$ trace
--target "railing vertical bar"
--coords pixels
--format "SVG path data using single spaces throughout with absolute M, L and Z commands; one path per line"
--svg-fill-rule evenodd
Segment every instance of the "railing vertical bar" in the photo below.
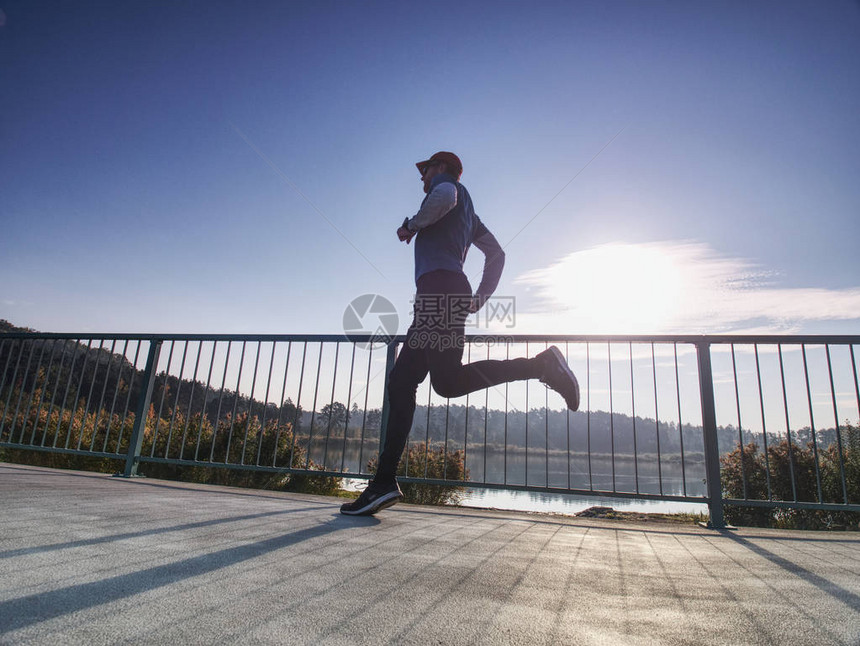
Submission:
M 8 388 L 8 392 L 5 403 L 3 407 L 3 414 L 0 420 L 0 442 L 2 440 L 7 417 L 9 414 L 9 406 L 13 392 L 14 392 L 17 375 L 24 349 L 27 339 L 21 339 L 18 351 L 18 355 Z M 7 365 L 4 370 L 4 386 L 5 384 L 5 376 L 8 372 L 8 365 L 14 350 L 14 342 L 7 358 Z M 13 442 L 12 430 L 9 435 L 9 441 Z
M 13 353 L 13 348 L 17 339 L 4 339 L 0 338 L 0 357 L 8 344 L 10 346 L 6 355 L 6 361 L 1 374 L 0 372 L 0 392 L 1 394 L 6 384 L 6 378 Z M 24 340 L 20 340 L 20 343 L 24 344 Z
M 224 364 L 224 369 L 222 377 L 222 384 L 220 388 L 218 403 L 215 419 L 213 421 L 212 445 L 210 451 L 210 463 L 214 462 L 214 452 L 218 433 L 220 426 L 220 416 L 223 400 L 223 396 L 225 388 L 231 350 L 232 348 L 232 340 L 228 342 Z M 213 350 L 213 359 L 214 357 L 214 348 Z
M 118 367 L 115 387 L 110 410 L 107 420 L 107 425 L 102 450 L 103 452 L 107 452 L 107 447 L 113 421 L 114 412 L 122 377 L 122 370 L 124 365 L 125 357 L 128 345 L 128 339 L 126 339 L 123 344 L 123 348 L 121 358 L 117 356 L 117 361 Z M 156 429 L 157 427 L 157 420 L 156 422 Z
M 189 397 L 189 401 L 187 409 L 186 418 L 180 445 L 179 459 L 182 460 L 184 457 L 184 449 L 186 445 L 190 423 L 193 414 L 194 398 L 194 394 L 197 382 L 199 367 L 202 350 L 203 341 L 199 339 L 198 344 L 197 352 Z M 201 409 L 201 419 L 203 414 Z
M 487 444 L 488 434 L 488 425 L 489 411 L 488 407 L 489 393 L 489 388 L 484 391 L 485 396 L 483 440 L 483 459 L 482 478 L 483 482 L 488 482 L 489 480 L 487 476 L 487 456 L 488 448 Z M 490 360 L 490 345 L 489 342 L 486 346 L 486 360 Z
M 314 429 L 314 425 L 319 389 L 319 382 L 321 370 L 321 363 L 323 351 L 323 342 L 319 342 L 319 347 L 318 361 L 314 389 L 314 393 L 308 439 L 306 456 L 305 469 L 308 469 L 310 465 Z
M 51 421 L 56 400 L 56 395 L 59 389 L 59 386 L 63 372 L 63 367 L 67 350 L 69 344 L 69 340 L 64 340 L 62 346 L 62 350 L 58 369 L 56 371 L 55 384 L 51 397 L 44 430 L 43 431 L 40 446 L 44 447 L 47 438 L 47 434 Z M 60 419 L 59 419 L 55 430 L 55 434 L 59 431 Z
M 682 487 L 683 495 L 687 496 L 686 479 L 684 441 L 681 400 L 679 370 L 677 350 L 677 343 L 674 343 L 674 363 L 676 390 L 676 397 L 678 408 L 678 418 L 679 440 L 681 455 Z
M 742 426 L 738 382 L 736 364 L 735 343 L 730 344 L 731 351 L 733 375 L 733 379 L 736 401 L 736 408 L 738 424 L 738 449 L 740 453 L 742 482 L 744 500 L 749 500 L 748 485 L 747 468 L 745 456 L 745 450 L 742 433 Z
M 446 397 L 445 410 L 445 430 L 444 443 L 443 462 L 442 479 L 447 479 L 447 462 L 449 438 L 449 424 L 450 398 Z
M 126 457 L 124 477 L 133 477 L 137 475 L 144 433 L 146 425 L 147 411 L 150 405 L 152 393 L 156 376 L 158 361 L 163 340 L 158 339 L 149 341 L 149 348 L 146 362 L 143 373 L 143 381 L 135 417 L 135 420 Z M 135 362 L 135 368 L 137 363 L 137 356 Z M 137 348 L 140 349 L 140 341 Z
M 357 472 L 361 473 L 363 469 L 363 449 L 365 441 L 366 428 L 367 408 L 369 400 L 370 379 L 372 363 L 373 343 L 369 343 L 369 347 L 365 388 L 365 399 L 363 408 L 359 452 L 359 458 Z M 383 398 L 387 397 L 387 393 L 383 393 Z
M 287 353 L 285 359 L 285 364 L 281 395 L 279 399 L 278 416 L 276 427 L 276 435 L 274 444 L 272 464 L 273 468 L 277 466 L 277 459 L 280 442 L 281 428 L 286 399 L 286 389 L 291 351 L 292 341 L 288 341 L 287 348 Z M 273 353 L 274 356 L 274 348 Z
M 508 419 L 509 397 L 509 382 L 505 382 L 505 404 L 504 427 L 503 467 L 503 484 L 507 484 L 507 472 L 508 434 Z M 509 360 L 510 356 L 510 341 L 506 345 L 506 360 Z
M 807 397 L 810 419 L 810 424 L 813 446 L 813 453 L 816 477 L 818 502 L 824 502 L 822 492 L 821 478 L 819 464 L 819 458 L 815 425 L 810 385 L 807 362 L 806 349 L 806 344 L 801 344 L 805 380 L 807 393 Z
M 45 391 L 49 389 L 50 376 L 57 344 L 56 340 L 51 339 L 51 351 L 48 360 L 48 364 L 45 373 L 45 378 L 42 386 L 40 389 L 40 394 L 35 415 L 29 444 L 33 446 L 40 420 L 40 415 L 44 399 Z M 25 416 L 25 420 L 29 419 L 36 388 L 34 383 L 30 401 Z M 37 373 L 37 379 L 41 368 L 41 356 Z M 46 339 L 45 344 L 48 344 Z
M 10 428 L 9 435 L 10 442 L 14 442 L 14 433 L 18 418 L 18 414 L 23 396 L 26 387 L 27 379 L 30 373 L 30 367 L 36 347 L 36 342 L 34 339 L 31 344 L 30 353 L 29 351 L 26 367 L 22 379 L 16 403 L 15 411 L 13 415 L 12 424 Z M 19 437 L 19 444 L 23 439 L 23 429 Z M 26 427 L 26 420 L 24 425 Z
M 224 464 L 230 463 L 230 452 L 232 441 L 232 437 L 236 419 L 238 412 L 238 407 L 241 396 L 240 390 L 242 374 L 244 365 L 244 360 L 247 344 L 247 340 L 243 340 L 239 363 L 239 367 L 236 388 L 234 394 L 234 403 L 231 416 L 231 420 L 226 447 Z
M 825 345 L 832 400 L 836 433 L 838 456 L 839 456 L 840 474 L 843 496 L 843 503 L 848 504 L 848 500 L 847 487 L 845 475 L 845 466 L 843 452 L 843 447 L 836 399 L 829 343 Z
M 103 386 L 98 407 L 95 412 L 94 428 L 89 451 L 93 451 L 95 440 L 101 421 L 107 387 L 110 376 L 110 371 L 115 350 L 116 344 L 116 338 L 111 342 L 111 347 L 107 359 Z M 107 437 L 109 430 L 109 419 L 108 422 L 108 427 L 105 432 L 105 437 Z
M 165 398 L 169 385 L 170 369 L 172 361 L 175 344 L 175 340 L 170 340 L 170 348 L 167 363 L 165 368 L 159 407 L 154 429 L 150 457 L 154 457 L 155 453 L 161 422 Z
M 344 426 L 344 433 L 342 446 L 340 471 L 345 472 L 345 460 L 347 449 L 347 439 L 349 428 L 349 422 L 352 402 L 351 398 L 354 375 L 356 348 L 356 343 L 352 342 L 352 347 L 349 378 L 348 385 L 348 390 L 346 402 L 346 412 Z
M 857 364 L 856 363 L 853 344 L 849 344 L 849 351 L 852 369 L 854 385 L 855 387 L 855 395 L 858 413 L 858 419 L 860 419 L 860 382 L 858 382 Z M 860 426 L 860 422 L 858 422 L 858 426 Z
M 424 477 L 427 478 L 429 474 L 430 451 L 429 446 L 429 438 L 430 424 L 432 389 L 432 385 L 428 383 L 428 394 L 426 416 L 425 443 Z M 405 472 L 408 476 L 409 470 L 409 439 L 407 435 L 407 441 L 405 453 Z
M 138 339 L 132 366 L 132 371 L 128 389 L 123 418 L 119 431 L 116 452 L 120 454 L 121 450 L 122 438 L 124 433 L 125 425 L 130 406 L 131 396 L 134 386 L 135 379 L 137 375 L 137 365 L 142 344 L 142 340 Z M 159 345 L 158 352 L 160 355 L 161 340 L 158 340 Z M 150 345 L 154 342 L 150 340 Z
M 181 387 L 183 382 L 184 370 L 186 362 L 188 348 L 190 341 L 185 340 L 184 343 L 182 356 L 176 390 L 173 401 L 173 408 L 170 422 L 168 430 L 168 435 L 165 448 L 164 458 L 168 458 L 171 446 L 176 416 L 179 408 L 180 402 Z
M 762 425 L 763 440 L 766 475 L 766 482 L 768 493 L 768 500 L 773 500 L 769 458 L 769 453 L 767 437 L 767 430 L 766 417 L 763 399 L 763 392 L 761 378 L 761 373 L 758 348 L 758 344 L 754 344 L 754 348 L 758 389 L 759 393 Z
M 571 412 L 569 408 L 566 408 L 566 441 L 567 463 L 567 489 L 571 490 L 571 448 L 570 444 L 571 422 Z M 569 351 L 569 345 L 568 341 L 565 341 L 565 358 L 567 363 L 570 364 Z
M 8 342 L 9 347 L 6 356 L 6 361 L 2 373 L 0 373 L 0 397 L 2 397 L 2 392 L 6 385 L 6 379 L 14 350 L 15 343 L 18 339 L 9 339 Z M 8 405 L 4 404 L 2 417 L 0 417 L 0 441 L 2 441 L 3 433 L 3 429 L 5 425 L 5 420 L 8 413 Z M 0 339 L 0 351 L 7 346 L 7 339 Z M 13 389 L 13 379 L 10 385 L 10 394 Z M 25 341 L 25 339 L 20 340 L 21 346 Z
M 72 342 L 73 351 L 68 376 L 66 381 L 66 385 L 58 414 L 58 421 L 56 430 L 53 441 L 52 448 L 56 448 L 59 437 L 62 424 L 65 413 L 66 403 L 70 389 L 74 372 L 74 366 L 77 361 L 78 351 L 80 344 L 80 339 L 74 339 Z M 69 428 L 66 433 L 70 432 L 72 420 L 70 416 Z
M 93 372 L 82 420 L 81 432 L 78 441 L 77 450 L 80 450 L 85 430 L 87 423 L 92 395 L 101 361 L 102 350 L 104 349 L 104 340 L 99 340 L 99 346 L 94 353 L 95 359 L 93 368 Z
M 266 389 L 264 397 L 263 407 L 263 411 L 258 439 L 258 447 L 256 465 L 260 467 L 261 452 L 265 436 L 270 389 L 276 349 L 278 341 L 274 341 L 272 345 L 268 372 Z
M 725 527 L 719 455 L 713 373 L 711 363 L 710 344 L 706 341 L 700 341 L 696 346 L 702 414 L 702 419 L 708 505 L 710 518 L 709 525 L 714 528 L 721 528 Z
M 468 439 L 469 431 L 469 395 L 467 393 L 465 403 L 465 420 L 464 443 L 463 461 L 464 467 L 464 474 L 467 463 L 468 465 L 467 458 Z M 467 363 L 471 363 L 471 349 L 472 343 L 467 343 Z
M 396 361 L 398 355 L 397 351 L 398 343 L 393 339 L 388 344 L 386 350 L 386 354 L 383 385 L 383 398 L 380 425 L 380 430 L 378 450 L 378 454 L 381 454 L 385 445 L 389 418 L 390 414 L 390 404 L 388 396 L 390 384 L 390 374 Z
M 659 493 L 663 496 L 662 463 L 660 437 L 660 428 L 659 405 L 656 365 L 655 349 L 654 342 L 651 342 L 652 375 L 654 386 L 655 408 L 655 423 L 656 443 Z
M 84 359 L 81 370 L 81 373 L 77 383 L 76 393 L 72 403 L 72 407 L 69 427 L 66 438 L 65 449 L 68 449 L 70 444 L 71 438 L 74 431 L 75 421 L 75 413 L 78 406 L 78 399 L 79 401 L 81 387 L 85 378 L 87 364 L 90 357 L 90 351 L 92 344 L 92 339 L 89 339 L 84 355 Z M 83 428 L 83 421 L 82 419 L 81 428 L 81 433 Z
M 294 461 L 294 453 L 297 440 L 300 422 L 299 418 L 300 410 L 300 401 L 304 378 L 304 372 L 306 360 L 307 348 L 307 340 L 303 344 L 302 361 L 301 363 L 298 390 L 293 423 L 293 431 L 291 441 L 290 456 L 288 468 L 292 468 Z
M 529 458 L 528 454 L 529 452 L 529 392 L 528 381 L 525 388 L 525 472 L 524 483 L 527 487 L 529 483 Z M 529 342 L 526 341 L 525 346 L 526 352 L 526 356 L 529 357 Z
M 609 384 L 610 430 L 611 452 L 612 486 L 612 492 L 617 491 L 616 478 L 615 434 L 614 433 L 614 416 L 612 374 L 611 343 L 607 341 L 608 374 Z
M 638 464 L 638 447 L 636 423 L 635 400 L 635 392 L 634 373 L 633 356 L 632 343 L 628 343 L 630 362 L 631 396 L 633 431 L 634 461 L 635 492 L 640 494 Z
M 793 445 L 790 426 L 789 409 L 787 401 L 787 395 L 782 348 L 782 344 L 777 344 L 778 351 L 781 381 L 785 418 L 789 460 L 791 487 L 792 485 L 792 494 L 794 502 L 798 502 L 793 453 Z
M 589 487 L 590 492 L 594 490 L 593 481 L 592 459 L 591 442 L 591 407 L 590 398 L 591 394 L 590 381 L 591 376 L 590 363 L 590 343 L 586 341 L 586 363 L 587 367 L 586 371 L 587 391 L 587 447 L 588 465 Z
M 21 432 L 19 439 L 19 443 L 23 444 L 25 436 L 33 401 L 37 387 L 42 367 L 42 363 L 46 349 L 47 341 L 43 339 L 41 345 L 35 373 L 33 377 L 33 381 L 30 390 L 30 395 L 26 409 L 23 416 Z M 34 421 L 33 436 L 35 435 L 35 428 L 38 420 Z M 44 387 L 40 389 L 44 392 Z M 25 376 L 25 384 L 26 382 L 26 375 Z
M 194 461 L 198 461 L 204 423 L 207 418 L 207 409 L 209 393 L 211 385 L 211 379 L 214 366 L 215 356 L 217 349 L 218 341 L 214 340 L 212 348 L 212 353 L 210 357 L 210 363 L 207 376 L 206 386 L 204 392 L 201 412 L 200 423 L 198 427 Z M 212 440 L 214 444 L 214 427 L 212 430 Z
M 252 378 L 251 389 L 248 401 L 248 410 L 246 415 L 245 428 L 240 459 L 240 464 L 244 465 L 244 461 L 247 445 L 247 441 L 251 426 L 253 423 L 253 412 L 254 396 L 258 371 L 261 348 L 262 342 L 258 340 L 257 345 L 254 368 Z
M 854 353 L 854 348 L 853 344 L 849 344 L 849 349 L 854 381 L 856 402 L 857 402 L 858 414 L 858 418 L 860 418 L 860 382 L 858 382 L 857 366 Z
M 335 342 L 335 353 L 331 392 L 331 397 L 329 407 L 328 424 L 327 426 L 323 457 L 323 467 L 328 470 L 328 449 L 330 441 L 330 435 L 332 426 L 334 419 L 334 406 L 337 374 L 339 355 L 339 350 L 340 342 Z
M 544 390 L 545 398 L 544 408 L 545 428 L 545 486 L 549 488 L 549 413 L 550 415 L 549 406 L 549 390 L 548 388 Z M 549 346 L 548 342 L 545 342 L 545 348 L 546 350 Z

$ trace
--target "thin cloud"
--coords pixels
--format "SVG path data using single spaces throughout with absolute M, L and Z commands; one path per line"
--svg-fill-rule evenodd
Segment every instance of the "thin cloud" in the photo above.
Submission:
M 787 333 L 807 331 L 812 324 L 828 321 L 860 321 L 860 287 L 837 289 L 779 286 L 779 274 L 749 260 L 718 252 L 705 243 L 689 241 L 663 241 L 643 244 L 614 243 L 572 253 L 541 269 L 528 272 L 516 278 L 514 283 L 525 288 L 525 294 L 518 298 L 516 327 L 518 333 L 595 334 Z

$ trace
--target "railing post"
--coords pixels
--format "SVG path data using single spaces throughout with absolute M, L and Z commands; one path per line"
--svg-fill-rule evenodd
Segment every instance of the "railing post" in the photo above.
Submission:
M 708 503 L 710 519 L 707 526 L 716 529 L 722 529 L 726 528 L 723 512 L 722 495 L 715 403 L 710 351 L 710 343 L 703 340 L 696 343 L 702 412 L 704 451 Z
M 156 376 L 159 357 L 162 344 L 162 339 L 151 340 L 143 377 L 143 386 L 139 400 L 133 429 L 128 449 L 123 477 L 136 477 L 138 469 L 147 415 L 150 404 Z
M 380 438 L 379 453 L 381 453 L 385 443 L 389 414 L 389 403 L 388 394 L 390 373 L 394 365 L 396 359 L 397 341 L 393 339 L 388 345 L 387 350 L 383 396 L 383 400 L 381 416 Z

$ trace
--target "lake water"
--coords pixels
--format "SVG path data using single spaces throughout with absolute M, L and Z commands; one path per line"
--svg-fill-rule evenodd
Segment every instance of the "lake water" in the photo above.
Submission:
M 469 507 L 531 512 L 574 514 L 593 506 L 611 507 L 618 511 L 632 511 L 648 513 L 708 513 L 707 504 L 669 501 L 658 501 L 608 497 L 602 496 L 587 496 L 487 489 L 470 489 L 460 504 Z
M 682 464 L 680 455 L 662 455 L 659 462 L 654 455 L 627 456 L 619 455 L 613 460 L 611 456 L 575 454 L 557 451 L 533 450 L 528 453 L 520 449 L 504 451 L 477 451 L 471 448 L 466 459 L 471 481 L 492 483 L 565 489 L 636 492 L 655 494 L 696 497 L 705 495 L 704 464 L 698 456 L 686 455 Z M 574 514 L 592 506 L 608 506 L 620 511 L 634 511 L 650 513 L 707 513 L 707 505 L 703 503 L 635 499 L 608 495 L 563 494 L 476 487 L 468 489 L 460 504 L 469 507 L 534 512 Z M 357 468 L 360 462 L 356 446 L 346 449 L 346 464 Z M 344 480 L 346 489 L 361 490 L 365 485 L 365 480 Z M 374 445 L 366 447 L 365 455 L 375 455 Z M 418 477 L 423 475 L 410 469 L 409 476 Z

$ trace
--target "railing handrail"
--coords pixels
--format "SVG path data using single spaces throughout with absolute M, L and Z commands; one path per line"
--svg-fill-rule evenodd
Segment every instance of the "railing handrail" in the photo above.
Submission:
M 494 333 L 490 334 L 466 334 L 470 342 L 482 341 L 504 341 L 516 343 L 535 342 L 603 342 L 719 344 L 778 344 L 789 345 L 860 344 L 860 335 L 786 335 L 712 334 L 692 335 L 688 334 L 630 335 L 620 334 L 600 335 L 590 334 L 574 335 L 552 334 L 515 334 Z M 378 336 L 367 334 L 181 334 L 167 333 L 67 333 L 45 332 L 0 332 L 0 338 L 23 339 L 45 339 L 140 340 L 145 341 L 162 340 L 193 341 L 300 341 L 380 343 Z M 391 338 L 391 342 L 404 343 L 406 335 L 397 335 Z

